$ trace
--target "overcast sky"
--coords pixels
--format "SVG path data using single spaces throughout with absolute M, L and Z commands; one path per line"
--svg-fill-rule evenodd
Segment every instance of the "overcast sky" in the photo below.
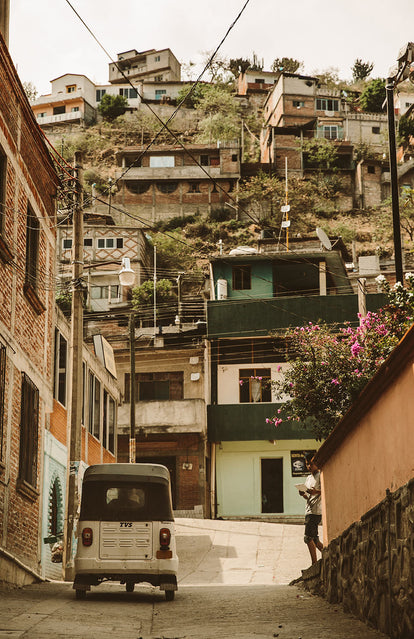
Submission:
M 375 63 L 372 77 L 385 77 L 390 67 L 394 65 L 400 48 L 414 39 L 414 0 L 250 0 L 242 15 L 225 41 L 220 51 L 226 58 L 251 57 L 253 52 L 265 62 L 264 70 L 269 70 L 274 59 L 283 56 L 293 57 L 304 62 L 304 72 L 309 74 L 332 67 L 338 68 L 341 79 L 350 79 L 352 66 L 356 58 Z M 203 52 L 215 49 L 244 5 L 244 0 L 124 0 L 71 0 L 71 3 L 112 58 L 116 59 L 118 53 L 131 49 L 139 50 L 170 48 L 181 63 L 201 63 Z M 50 92 L 50 80 L 67 73 L 83 74 L 96 83 L 106 83 L 108 79 L 108 58 L 65 0 L 11 0 L 10 51 L 21 80 L 34 83 L 39 95 Z

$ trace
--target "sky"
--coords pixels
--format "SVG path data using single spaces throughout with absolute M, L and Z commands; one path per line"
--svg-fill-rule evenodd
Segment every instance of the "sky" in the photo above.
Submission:
M 73 10 L 67 0 L 11 0 L 9 50 L 22 82 L 32 82 L 39 95 L 50 93 L 50 81 L 66 73 L 83 74 L 96 83 L 108 83 L 108 64 L 124 51 L 170 48 L 181 63 L 195 62 L 195 78 L 206 58 L 205 53 L 215 50 L 242 9 L 246 0 L 126 0 L 119 3 L 109 0 L 69 0 L 94 35 L 95 39 Z M 396 62 L 398 50 L 414 39 L 414 0 L 295 0 L 249 0 L 243 12 L 219 50 L 219 54 L 227 58 L 251 58 L 254 52 L 264 63 L 264 70 L 269 70 L 274 59 L 285 56 L 297 59 L 304 63 L 303 73 L 312 74 L 332 67 L 338 69 L 340 78 L 346 80 L 352 77 L 351 68 L 357 58 L 374 63 L 373 77 L 386 77 L 389 70 Z

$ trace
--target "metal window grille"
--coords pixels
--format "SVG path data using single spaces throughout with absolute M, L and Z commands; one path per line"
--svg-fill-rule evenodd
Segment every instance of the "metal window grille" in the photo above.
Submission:
M 37 485 L 37 468 L 38 446 L 39 399 L 39 390 L 25 373 L 22 373 L 21 400 L 20 439 L 19 468 L 19 478 L 25 481 L 35 488 Z
M 39 222 L 36 216 L 32 210 L 28 207 L 27 216 L 26 241 L 26 283 L 31 285 L 35 290 L 37 289 L 38 271 L 39 236 L 40 232 Z
M 3 427 L 4 423 L 5 401 L 5 384 L 6 362 L 6 347 L 2 344 L 0 344 L 0 460 L 3 459 Z

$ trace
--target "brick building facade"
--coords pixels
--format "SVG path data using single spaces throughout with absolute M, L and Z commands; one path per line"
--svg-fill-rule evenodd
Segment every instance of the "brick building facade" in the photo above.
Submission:
M 10 57 L 4 41 L 0 36 L 0 394 L 0 579 L 22 583 L 39 571 L 40 558 L 41 482 L 43 435 L 52 407 L 52 367 L 54 308 L 55 243 L 56 225 L 55 199 L 58 186 L 58 179 L 46 146 Z
M 48 578 L 62 579 L 62 564 L 52 562 L 52 550 L 55 542 L 63 538 L 63 526 L 66 507 L 66 493 L 68 449 L 68 415 L 70 400 L 70 370 L 68 358 L 69 353 L 70 325 L 59 310 L 57 313 L 54 346 L 53 409 L 44 436 L 42 529 L 41 566 L 42 575 Z M 97 358 L 94 352 L 84 344 L 82 353 L 84 386 L 81 437 L 81 478 L 86 467 L 91 464 L 115 462 L 117 453 L 117 408 L 120 398 L 119 386 L 116 379 Z

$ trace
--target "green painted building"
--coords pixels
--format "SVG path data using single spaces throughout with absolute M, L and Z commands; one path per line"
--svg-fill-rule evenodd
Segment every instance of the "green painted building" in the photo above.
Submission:
M 358 324 L 358 296 L 354 291 L 345 266 L 343 245 L 329 251 L 312 248 L 257 253 L 241 249 L 232 255 L 222 255 L 211 260 L 211 299 L 207 306 L 207 337 L 210 350 L 211 372 L 211 390 L 208 411 L 208 438 L 211 445 L 214 472 L 212 490 L 212 509 L 219 517 L 265 517 L 294 519 L 303 517 L 304 503 L 295 487 L 305 473 L 302 451 L 318 449 L 320 443 L 297 422 L 285 421 L 277 428 L 266 419 L 273 417 L 281 405 L 273 396 L 271 382 L 281 376 L 287 365 L 283 335 L 289 326 L 300 326 L 310 322 L 325 322 L 332 325 Z M 383 294 L 373 294 L 366 297 L 367 310 L 375 310 L 384 303 Z

